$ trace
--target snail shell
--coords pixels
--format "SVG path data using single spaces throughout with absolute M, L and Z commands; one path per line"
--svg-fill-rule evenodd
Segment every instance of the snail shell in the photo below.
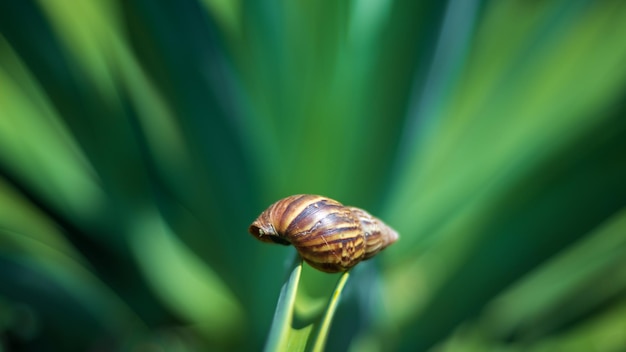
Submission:
M 264 242 L 271 242 L 286 245 L 293 244 L 303 259 L 312 266 L 322 271 L 332 273 L 348 270 L 363 260 L 368 259 L 394 242 L 399 238 L 396 231 L 362 209 L 346 206 L 334 200 L 316 195 L 295 195 L 280 200 L 268 207 L 249 227 L 249 232 L 258 239 Z

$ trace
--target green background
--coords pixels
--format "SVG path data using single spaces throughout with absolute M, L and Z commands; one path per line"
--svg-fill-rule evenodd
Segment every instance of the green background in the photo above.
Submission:
M 301 193 L 321 194 L 370 211 L 400 232 L 400 241 L 353 271 L 331 328 L 327 350 L 548 351 L 619 351 L 626 345 L 626 39 L 626 5 L 618 1 L 418 1 L 410 0 L 294 1 L 9 0 L 0 2 L 0 350 L 164 350 L 260 350 L 266 340 L 281 285 L 287 277 L 292 248 L 262 244 L 247 234 L 247 227 L 266 206 L 285 196 Z M 299 293 L 302 311 L 325 304 L 339 275 L 321 274 L 305 267 Z

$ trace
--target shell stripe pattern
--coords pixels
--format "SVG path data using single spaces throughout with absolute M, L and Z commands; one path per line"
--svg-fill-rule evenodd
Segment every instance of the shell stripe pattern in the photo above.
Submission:
M 341 204 L 328 198 L 318 197 L 301 196 L 290 200 L 280 218 L 275 217 L 280 213 L 274 211 L 272 219 L 279 225 L 276 229 L 279 234 L 291 234 L 288 239 L 298 250 L 300 254 L 309 264 L 321 266 L 339 266 L 346 269 L 351 266 L 353 262 L 357 262 L 364 256 L 364 243 L 359 221 Z M 354 238 L 358 238 L 355 243 L 350 242 Z M 283 205 L 276 208 L 283 209 Z
M 295 195 L 280 200 L 273 204 L 256 219 L 249 228 L 250 233 L 260 240 L 266 242 L 272 242 L 286 245 L 293 244 L 302 258 L 312 266 L 322 271 L 331 272 L 346 271 L 362 260 L 368 259 L 398 239 L 397 233 L 378 219 L 361 209 L 352 207 L 347 207 L 336 201 L 325 197 L 313 195 Z
M 353 214 L 355 214 L 360 220 L 363 232 L 365 237 L 366 247 L 364 260 L 372 257 L 386 246 L 385 240 L 386 236 L 382 235 L 385 229 L 380 227 L 381 221 L 375 218 L 361 209 L 353 207 L 349 207 Z

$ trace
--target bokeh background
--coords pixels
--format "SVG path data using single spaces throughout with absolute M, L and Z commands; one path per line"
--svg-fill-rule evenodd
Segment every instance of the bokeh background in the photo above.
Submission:
M 626 3 L 606 0 L 480 1 L 351 0 L 347 1 L 103 0 L 0 1 L 0 351 L 147 351 L 258 350 L 263 347 L 293 248 L 262 244 L 247 234 L 247 226 L 267 205 L 284 196 L 300 193 L 321 194 L 373 212 L 399 231 L 402 240 L 354 270 L 331 329 L 327 350 L 376 351 L 402 350 L 469 351 L 625 351 L 626 339 Z M 305 270 L 300 289 L 306 308 L 325 303 L 338 277 Z

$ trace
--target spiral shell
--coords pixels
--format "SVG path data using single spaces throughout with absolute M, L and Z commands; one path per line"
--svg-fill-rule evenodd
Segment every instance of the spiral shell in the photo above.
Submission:
M 322 271 L 332 273 L 348 270 L 363 260 L 369 259 L 377 253 L 387 247 L 398 239 L 398 235 L 396 231 L 362 209 L 346 206 L 334 200 L 316 195 L 295 195 L 280 200 L 268 207 L 249 227 L 249 232 L 258 239 L 264 242 L 271 242 L 286 245 L 293 244 L 303 259 L 312 266 Z

